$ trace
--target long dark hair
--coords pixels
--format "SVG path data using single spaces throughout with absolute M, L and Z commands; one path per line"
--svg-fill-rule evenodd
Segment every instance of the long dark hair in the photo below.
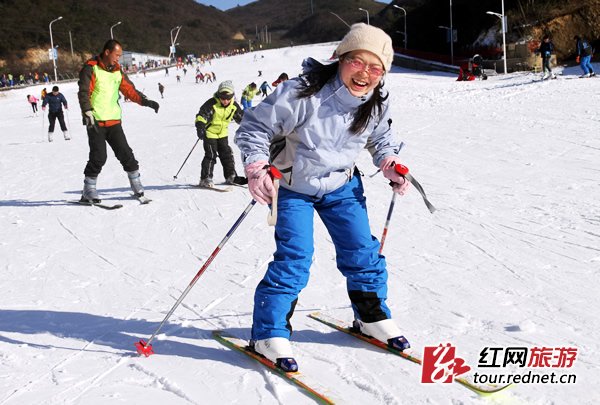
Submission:
M 388 94 L 384 95 L 382 90 L 384 85 L 383 79 L 382 79 L 374 89 L 373 93 L 369 100 L 358 107 L 353 121 L 350 127 L 351 134 L 360 134 L 366 130 L 371 119 L 381 116 L 383 111 L 383 102 L 388 99 Z M 309 98 L 313 96 L 321 90 L 325 84 L 334 80 L 340 65 L 337 62 L 325 65 L 319 64 L 300 76 L 302 78 L 298 95 L 299 98 Z

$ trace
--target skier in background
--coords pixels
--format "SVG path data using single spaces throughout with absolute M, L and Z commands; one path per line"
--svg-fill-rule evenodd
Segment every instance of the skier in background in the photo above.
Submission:
M 272 90 L 272 88 L 268 85 L 267 81 L 265 81 L 261 84 L 260 89 L 260 90 L 262 93 L 263 98 L 267 97 L 267 87 L 271 92 Z
M 38 109 L 37 104 L 38 100 L 35 96 L 31 95 L 27 95 L 27 99 L 30 104 L 31 104 L 34 115 L 34 116 L 38 116 Z
M 163 94 L 164 90 L 164 86 L 160 83 L 158 83 L 158 88 L 162 99 L 163 98 L 164 98 Z
M 339 61 L 323 65 L 311 57 L 303 62 L 304 72 L 300 79 L 290 80 L 278 86 L 274 93 L 277 97 L 269 97 L 247 112 L 234 139 L 240 150 L 248 179 L 249 192 L 259 204 L 272 204 L 276 190 L 267 169 L 271 163 L 283 174 L 277 202 L 278 215 L 275 231 L 276 252 L 255 292 L 251 347 L 285 371 L 298 371 L 289 340 L 292 332 L 291 318 L 300 292 L 307 284 L 314 253 L 313 220 L 315 210 L 327 228 L 335 249 L 338 269 L 344 275 L 357 329 L 400 351 L 410 346 L 394 321 L 387 305 L 387 274 L 385 257 L 378 253 L 381 244 L 371 233 L 360 172 L 354 162 L 366 147 L 370 151 L 374 163 L 393 184 L 393 191 L 402 195 L 406 193 L 410 183 L 395 170 L 400 148 L 393 135 L 388 100 L 389 94 L 383 87 L 383 76 L 392 67 L 393 51 L 391 39 L 382 29 L 361 23 L 354 24 L 338 46 Z
M 132 190 L 137 197 L 144 196 L 144 190 L 140 179 L 139 166 L 131 148 L 128 144 L 121 123 L 122 111 L 117 100 L 119 91 L 132 102 L 154 109 L 157 114 L 160 106 L 157 102 L 150 100 L 143 94 L 137 90 L 126 74 L 121 70 L 118 62 L 122 54 L 122 46 L 118 41 L 111 39 L 105 43 L 103 50 L 100 54 L 87 61 L 80 70 L 78 96 L 83 118 L 83 123 L 87 128 L 89 148 L 89 159 L 84 170 L 84 185 L 81 201 L 88 202 L 101 202 L 96 189 L 97 179 L 107 159 L 106 143 L 109 144 L 128 176 Z
M 257 86 L 254 82 L 250 84 L 243 90 L 241 100 L 244 111 L 247 109 L 252 107 L 252 101 L 253 99 L 259 91 L 257 88 Z
M 556 79 L 555 75 L 552 71 L 550 65 L 551 56 L 553 49 L 553 45 L 551 40 L 550 40 L 548 35 L 545 35 L 540 45 L 539 52 L 542 58 L 542 65 L 544 74 L 542 79 L 546 79 L 549 77 Z
M 577 35 L 573 37 L 576 42 L 576 51 L 578 55 L 576 59 L 577 63 L 580 63 L 580 66 L 583 72 L 581 78 L 585 78 L 595 76 L 595 73 L 591 64 L 591 59 L 593 55 L 593 49 L 589 42 Z
M 228 143 L 228 126 L 232 119 L 240 125 L 244 114 L 238 103 L 234 99 L 234 87 L 232 82 L 228 80 L 219 84 L 217 92 L 201 106 L 196 118 L 195 123 L 198 138 L 203 141 L 205 155 L 201 164 L 201 176 L 199 185 L 205 187 L 214 187 L 213 177 L 214 167 L 218 156 L 221 162 L 226 184 L 232 184 L 236 183 L 241 184 L 247 183 L 236 174 L 234 156 L 231 148 Z
M 62 108 L 63 104 L 65 109 L 68 109 L 67 101 L 62 93 L 59 93 L 59 89 L 58 86 L 54 86 L 51 93 L 47 94 L 43 99 L 42 108 L 45 111 L 47 104 L 49 106 L 48 121 L 49 119 L 48 137 L 48 141 L 52 142 L 56 119 L 58 119 L 65 140 L 70 140 L 67 127 L 64 120 L 64 116 Z
M 289 78 L 287 74 L 285 73 L 281 73 L 277 80 L 272 83 L 273 87 L 278 87 L 276 86 L 282 82 L 289 80 Z

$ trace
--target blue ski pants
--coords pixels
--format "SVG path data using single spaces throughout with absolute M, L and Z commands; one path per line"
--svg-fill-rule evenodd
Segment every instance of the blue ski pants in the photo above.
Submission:
M 389 309 L 385 303 L 387 296 L 387 274 L 385 258 L 378 254 L 380 243 L 371 233 L 367 212 L 362 180 L 356 171 L 353 179 L 343 187 L 318 199 L 282 188 L 279 189 L 277 223 L 275 227 L 276 250 L 273 261 L 269 263 L 267 272 L 255 291 L 252 333 L 252 339 L 259 340 L 275 337 L 289 338 L 292 332 L 290 320 L 300 292 L 307 285 L 314 252 L 314 210 L 318 213 L 330 235 L 336 250 L 337 267 L 347 279 L 347 289 L 355 316 L 365 322 L 372 322 L 391 318 Z
M 591 64 L 591 55 L 587 55 L 589 56 L 582 56 L 580 59 L 580 66 L 584 74 L 586 74 L 594 72 L 593 68 Z

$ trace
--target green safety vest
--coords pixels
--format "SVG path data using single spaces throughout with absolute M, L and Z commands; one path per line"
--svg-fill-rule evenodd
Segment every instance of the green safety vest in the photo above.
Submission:
M 119 93 L 119 88 L 123 78 L 120 70 L 109 72 L 101 68 L 97 65 L 93 65 L 93 69 L 95 78 L 94 88 L 91 97 L 91 103 L 93 107 L 94 118 L 98 121 L 102 121 L 121 120 L 121 109 L 118 103 Z

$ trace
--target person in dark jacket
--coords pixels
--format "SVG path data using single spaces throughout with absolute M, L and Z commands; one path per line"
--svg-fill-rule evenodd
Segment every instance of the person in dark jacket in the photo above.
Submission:
M 550 77 L 555 80 L 556 76 L 552 71 L 550 65 L 551 56 L 553 49 L 553 45 L 551 40 L 550 40 L 548 35 L 545 35 L 540 45 L 539 52 L 542 58 L 542 65 L 544 76 L 543 74 L 543 79 L 548 79 L 546 78 Z
M 277 80 L 272 83 L 273 87 L 278 87 L 276 86 L 282 82 L 289 80 L 287 73 L 283 72 L 285 73 L 281 73 Z
M 71 139 L 68 133 L 68 130 L 64 120 L 64 116 L 62 108 L 63 104 L 65 109 L 68 109 L 68 104 L 63 94 L 59 92 L 58 86 L 54 86 L 51 93 L 48 94 L 44 97 L 42 105 L 42 110 L 45 111 L 47 105 L 49 106 L 48 121 L 49 119 L 48 137 L 48 141 L 52 142 L 56 119 L 58 118 L 61 129 L 63 131 L 64 139 L 69 140 Z
M 232 150 L 228 143 L 228 126 L 232 119 L 237 123 L 241 123 L 244 113 L 238 103 L 234 99 L 234 87 L 232 82 L 228 80 L 221 83 L 216 93 L 202 105 L 196 117 L 195 125 L 199 139 L 203 140 L 205 155 L 201 165 L 201 173 L 200 186 L 207 187 L 214 187 L 213 170 L 218 156 L 222 163 L 226 184 L 246 184 L 245 178 L 237 176 L 235 168 L 235 163 Z
M 576 35 L 574 39 L 576 42 L 577 63 L 580 63 L 580 66 L 583 71 L 583 75 L 579 77 L 585 78 L 588 77 L 595 76 L 595 73 L 591 64 L 591 60 L 593 53 L 593 49 L 590 43 L 580 36 Z
M 262 93 L 263 98 L 267 97 L 267 87 L 271 92 L 272 90 L 272 88 L 268 85 L 267 81 L 264 81 L 259 88 Z

